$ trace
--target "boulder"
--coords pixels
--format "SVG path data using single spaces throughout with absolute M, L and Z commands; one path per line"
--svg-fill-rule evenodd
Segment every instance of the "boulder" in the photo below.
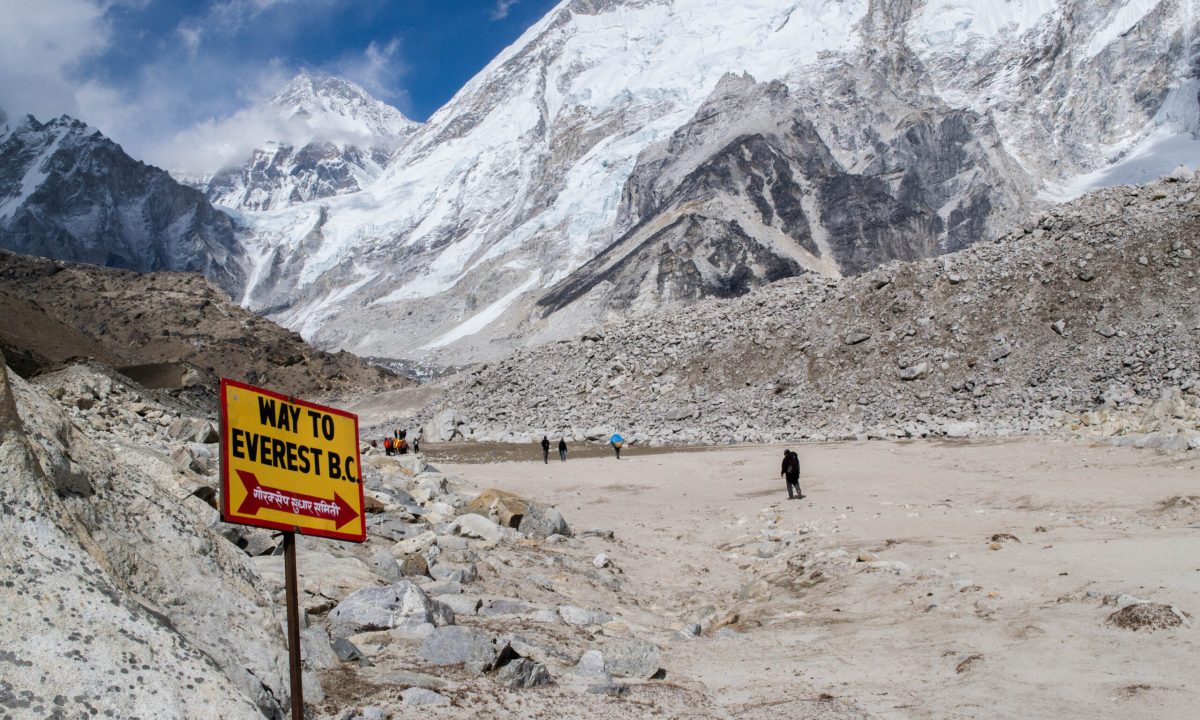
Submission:
M 402 579 L 404 574 L 396 560 L 386 549 L 379 548 L 370 555 L 365 562 L 368 568 L 374 573 L 388 582 L 396 582 Z
M 422 555 L 414 553 L 414 554 L 405 555 L 399 565 L 400 569 L 401 575 L 407 577 L 429 577 L 429 570 L 427 561 Z
M 678 406 L 667 411 L 665 415 L 666 419 L 677 422 L 693 418 L 699 416 L 699 408 L 694 404 Z
M 422 456 L 410 453 L 393 457 L 395 465 L 403 474 L 409 477 L 414 477 L 430 469 L 429 465 Z
M 523 534 L 543 539 L 555 534 L 569 537 L 571 532 L 563 516 L 554 508 L 538 504 L 530 504 L 527 509 L 517 528 Z
M 387 587 L 365 588 L 351 594 L 339 603 L 329 615 L 328 626 L 331 637 L 337 639 L 368 631 L 392 629 L 398 627 L 412 627 L 425 623 L 435 623 L 434 609 L 431 601 L 422 589 L 410 581 L 402 581 Z
M 603 654 L 605 671 L 614 677 L 648 679 L 655 675 L 660 668 L 661 657 L 659 647 L 647 641 L 638 639 L 627 639 L 605 645 Z
M 412 707 L 425 707 L 446 706 L 450 705 L 450 700 L 445 696 L 435 691 L 423 688 L 415 687 L 411 687 L 400 693 L 404 705 Z
M 444 604 L 452 610 L 456 616 L 460 615 L 465 616 L 477 614 L 484 601 L 479 596 L 459 594 L 447 594 L 438 597 L 438 601 Z
M 612 615 L 598 611 L 586 609 L 570 605 L 563 605 L 558 608 L 558 612 L 563 621 L 571 625 L 581 626 L 592 625 L 602 625 L 614 619 Z
M 458 428 L 461 423 L 452 409 L 443 409 L 435 414 L 423 427 L 424 438 L 428 441 L 443 442 L 448 442 L 461 435 Z
M 367 665 L 369 663 L 362 651 L 347 638 L 339 638 L 332 641 L 331 646 L 339 659 L 344 662 L 353 662 L 362 665 Z
M 529 501 L 516 494 L 496 489 L 486 489 L 467 503 L 465 512 L 481 515 L 504 527 L 517 528 L 528 509 Z
M 470 628 L 459 626 L 438 627 L 424 639 L 418 653 L 419 657 L 431 664 L 441 666 L 462 664 L 471 672 L 478 674 L 491 670 L 512 658 L 513 653 L 507 642 Z
M 98 714 L 113 717 L 215 717 L 257 719 L 284 715 L 287 662 L 279 662 L 282 642 L 274 603 L 243 552 L 209 529 L 211 509 L 200 499 L 180 494 L 176 470 L 157 452 L 124 445 L 117 454 L 82 434 L 51 395 L 9 373 L 0 356 L 0 564 L 6 569 L 0 591 L 6 621 L 0 625 L 0 706 L 15 717 L 78 717 Z M 56 463 L 75 463 L 86 482 L 74 492 L 56 487 Z M 131 681 L 118 692 L 112 690 L 114 679 L 128 673 Z
M 1196 175 L 1190 168 L 1185 165 L 1181 164 L 1163 178 L 1169 182 L 1177 182 L 1190 183 L 1195 179 Z
M 540 686 L 551 683 L 551 677 L 546 667 L 541 663 L 522 658 L 518 658 L 509 662 L 502 667 L 496 675 L 497 682 L 506 687 L 516 689 Z
M 611 683 L 612 679 L 605 667 L 605 657 L 599 650 L 590 650 L 582 654 L 574 669 L 574 674 L 579 678 L 587 682 L 604 683 Z
M 459 516 L 456 521 L 458 534 L 468 537 L 481 539 L 490 542 L 498 542 L 504 539 L 507 533 L 511 533 L 512 529 L 503 528 L 488 518 L 478 514 L 470 513 Z
M 301 657 L 303 668 L 307 670 L 323 670 L 332 668 L 337 666 L 341 659 L 337 651 L 333 648 L 328 635 L 322 628 L 314 626 L 301 630 Z

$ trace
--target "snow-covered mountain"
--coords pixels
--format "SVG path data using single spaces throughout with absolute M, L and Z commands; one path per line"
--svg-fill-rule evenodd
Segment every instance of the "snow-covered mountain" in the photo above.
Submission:
M 559 339 L 602 317 L 708 294 L 734 294 L 776 277 L 806 270 L 835 275 L 856 273 L 881 262 L 953 249 L 991 235 L 1036 207 L 1095 185 L 1154 176 L 1200 154 L 1196 67 L 1198 0 L 679 0 L 566 0 L 525 33 L 407 140 L 380 176 L 362 191 L 243 217 L 248 252 L 257 259 L 242 300 L 321 343 L 372 355 L 464 360 L 498 354 L 514 344 Z
M 244 285 L 242 250 L 229 217 L 211 206 L 199 191 L 175 182 L 167 172 L 132 159 L 117 144 L 83 123 L 66 115 L 43 124 L 29 116 L 0 135 L 0 247 L 26 254 L 142 271 L 169 270 L 202 272 L 231 293 Z
M 220 170 L 211 177 L 195 181 L 213 203 L 240 210 L 266 210 L 357 191 L 378 177 L 389 157 L 419 126 L 394 108 L 372 97 L 365 89 L 347 80 L 304 73 L 297 75 L 287 86 L 263 105 L 245 110 L 243 116 L 255 119 L 271 137 L 264 138 L 244 163 Z

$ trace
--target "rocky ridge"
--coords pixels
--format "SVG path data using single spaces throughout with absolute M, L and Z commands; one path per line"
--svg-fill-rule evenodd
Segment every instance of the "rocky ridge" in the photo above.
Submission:
M 1183 449 L 1200 446 L 1200 319 L 1197 289 L 1200 285 L 1200 182 L 1182 168 L 1162 182 L 1104 190 L 1040 214 L 997 240 L 935 259 L 886 265 L 854 278 L 833 279 L 810 276 L 776 282 L 735 300 L 705 301 L 692 308 L 609 323 L 567 341 L 523 351 L 445 380 L 439 397 L 417 414 L 431 436 L 523 442 L 546 433 L 580 440 L 605 438 L 616 429 L 634 442 L 675 444 L 943 436 L 987 436 L 1068 431 L 1132 436 L 1125 441 Z
M 91 357 L 155 387 L 185 388 L 212 393 L 218 377 L 228 377 L 297 395 L 324 394 L 402 386 L 410 381 L 345 353 L 328 353 L 309 346 L 299 335 L 239 307 L 201 275 L 193 273 L 141 273 L 47 260 L 0 251 L 0 306 L 6 310 L 0 323 L 0 347 L 19 374 L 30 376 L 78 358 Z

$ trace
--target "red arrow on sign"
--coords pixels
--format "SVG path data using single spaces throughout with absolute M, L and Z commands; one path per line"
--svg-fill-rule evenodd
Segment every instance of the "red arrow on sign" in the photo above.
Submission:
M 337 530 L 357 518 L 358 514 L 337 492 L 333 501 L 280 489 L 271 488 L 260 484 L 254 473 L 242 470 L 236 470 L 248 494 L 238 509 L 238 514 L 255 515 L 261 509 L 269 509 L 326 520 L 335 520 Z

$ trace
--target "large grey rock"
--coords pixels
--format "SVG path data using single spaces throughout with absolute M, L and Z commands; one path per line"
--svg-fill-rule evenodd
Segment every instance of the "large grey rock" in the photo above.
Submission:
M 461 435 L 458 429 L 459 424 L 454 409 L 444 409 L 434 414 L 430 421 L 423 426 L 424 436 L 428 441 L 448 442 Z
M 451 582 L 466 584 L 474 581 L 478 577 L 476 567 L 473 563 L 461 566 L 448 563 L 436 562 L 429 566 L 430 576 L 438 581 Z
M 484 601 L 477 595 L 451 594 L 438 596 L 438 600 L 450 608 L 456 616 L 463 615 L 476 615 Z
M 429 707 L 446 706 L 450 705 L 450 699 L 444 695 L 432 690 L 417 687 L 413 687 L 405 690 L 400 693 L 404 705 L 412 707 Z
M 0 355 L 0 567 L 5 568 L 0 597 L 6 620 L 0 624 L 1 704 L 14 717 L 83 717 L 97 714 L 118 717 L 225 717 L 252 720 L 281 715 L 286 691 L 283 640 L 276 623 L 277 607 L 257 578 L 244 553 L 208 529 L 213 510 L 200 499 L 180 495 L 173 467 L 159 456 L 127 447 L 114 454 L 78 431 L 51 396 L 8 373 Z M 69 458 L 101 493 L 63 497 L 45 466 Z M 113 693 L 113 678 L 125 677 L 135 663 L 140 681 Z
M 605 670 L 614 677 L 648 679 L 655 675 L 660 668 L 661 654 L 659 648 L 651 642 L 639 639 L 628 639 L 610 643 L 605 646 L 603 652 Z
M 563 621 L 569 624 L 578 626 L 593 625 L 602 625 L 614 619 L 612 615 L 603 612 L 581 608 L 577 606 L 567 605 L 563 605 L 558 608 L 558 612 Z
M 386 587 L 365 588 L 351 594 L 339 603 L 329 615 L 328 626 L 331 638 L 343 638 L 363 632 L 377 630 L 386 630 L 397 627 L 413 627 L 425 623 L 435 623 L 435 617 L 431 600 L 419 586 L 409 581 L 402 581 Z
M 517 528 L 519 532 L 533 537 L 544 538 L 557 534 L 570 537 L 571 532 L 564 517 L 555 508 L 535 503 L 530 503 Z
M 514 532 L 510 529 L 503 528 L 482 515 L 471 513 L 459 516 L 456 520 L 458 532 L 463 536 L 480 539 L 491 542 L 498 542 L 506 538 L 508 534 Z
M 594 683 L 609 683 L 613 680 L 605 667 L 605 659 L 603 653 L 597 650 L 590 650 L 583 653 L 573 670 L 574 675 L 582 681 Z
M 418 652 L 419 656 L 428 663 L 435 665 L 464 665 L 470 672 L 481 673 L 494 669 L 500 662 L 508 660 L 513 654 L 507 642 L 473 629 L 461 626 L 448 626 L 435 629 L 423 642 Z
M 380 548 L 371 554 L 365 562 L 368 568 L 377 575 L 390 582 L 396 582 L 402 579 L 405 575 L 394 557 L 386 549 Z
M 403 473 L 409 477 L 414 477 L 431 468 L 422 455 L 409 453 L 403 455 L 393 456 L 393 460 L 397 468 Z
M 552 680 L 549 672 L 545 666 L 541 663 L 522 658 L 518 658 L 510 661 L 498 670 L 495 680 L 506 687 L 514 689 L 534 687 L 549 684 Z
M 341 659 L 339 654 L 333 646 L 327 633 L 323 628 L 313 626 L 301 630 L 301 655 L 303 667 L 308 670 L 323 670 L 332 668 L 337 666 Z

